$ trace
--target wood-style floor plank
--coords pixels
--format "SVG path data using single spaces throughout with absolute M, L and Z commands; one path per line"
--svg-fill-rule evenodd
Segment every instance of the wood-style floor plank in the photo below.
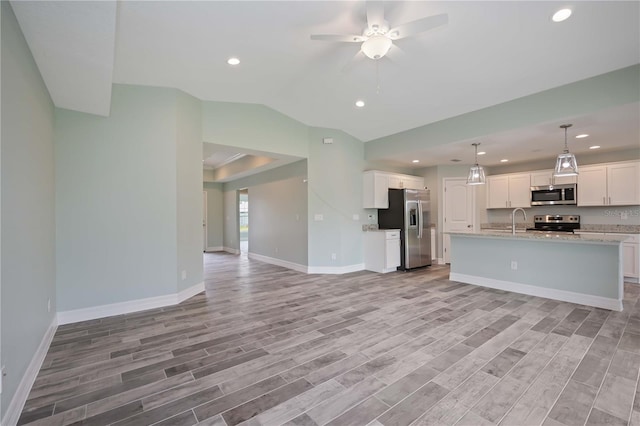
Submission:
M 557 426 L 613 424 L 627 426 L 640 423 L 640 285 L 625 283 L 624 312 L 615 312 L 448 281 L 447 266 L 435 266 L 406 273 L 378 274 L 364 271 L 342 275 L 307 275 L 232 254 L 204 254 L 206 291 L 176 306 L 60 326 L 22 412 L 19 424 L 64 426 L 71 424 L 106 425 L 285 425 L 553 425 Z

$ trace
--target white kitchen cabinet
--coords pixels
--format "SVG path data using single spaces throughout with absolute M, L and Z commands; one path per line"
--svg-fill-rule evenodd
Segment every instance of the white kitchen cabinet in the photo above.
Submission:
M 531 177 L 530 182 L 531 186 L 545 186 L 549 185 L 572 184 L 577 183 L 577 176 L 571 176 L 553 177 L 553 170 L 547 170 L 531 172 Z
M 372 170 L 363 173 L 363 208 L 370 208 L 385 209 L 389 207 L 388 202 L 388 188 L 401 189 L 405 188 L 414 189 L 420 189 L 424 188 L 424 179 L 418 176 L 404 175 Z
M 626 163 L 616 163 L 592 166 L 579 167 L 578 184 L 578 206 L 585 206 L 630 205 L 640 204 L 640 162 L 630 162 Z
M 530 207 L 530 173 L 518 173 L 520 174 L 500 175 L 496 175 L 487 177 L 487 208 L 505 208 Z
M 400 264 L 400 230 L 378 230 L 365 232 L 364 239 L 364 253 L 365 269 L 371 271 L 382 273 L 394 272 Z
M 374 171 L 371 171 L 363 173 L 363 208 L 389 208 L 388 195 L 388 176 L 386 173 Z

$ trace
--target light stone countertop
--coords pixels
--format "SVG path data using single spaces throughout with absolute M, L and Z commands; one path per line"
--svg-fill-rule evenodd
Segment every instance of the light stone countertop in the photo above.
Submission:
M 580 243 L 614 245 L 620 244 L 628 238 L 627 236 L 609 235 L 573 234 L 567 233 L 550 234 L 537 232 L 531 232 L 517 231 L 515 235 L 510 231 L 498 230 L 485 230 L 475 233 L 453 232 L 447 232 L 447 234 L 467 237 L 472 238 L 499 238 L 515 240 L 553 241 L 568 243 Z

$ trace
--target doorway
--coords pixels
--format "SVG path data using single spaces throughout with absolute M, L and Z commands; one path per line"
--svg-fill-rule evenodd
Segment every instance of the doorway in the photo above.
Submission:
M 450 263 L 450 237 L 446 232 L 474 232 L 476 227 L 475 220 L 475 195 L 474 186 L 466 185 L 467 178 L 443 178 L 443 185 L 444 200 L 443 207 L 443 227 L 444 231 L 443 238 L 443 259 L 446 264 Z
M 238 207 L 239 217 L 238 221 L 239 227 L 239 246 L 241 254 L 247 254 L 249 250 L 249 196 L 247 188 L 238 191 Z

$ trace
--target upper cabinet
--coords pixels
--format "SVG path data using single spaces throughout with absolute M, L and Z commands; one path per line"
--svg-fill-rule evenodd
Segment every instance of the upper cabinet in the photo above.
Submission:
M 487 208 L 505 208 L 530 207 L 530 195 L 531 177 L 529 173 L 517 173 L 519 174 L 499 175 L 491 176 L 487 177 Z
M 553 170 L 548 170 L 531 172 L 531 186 L 545 186 L 550 185 L 571 184 L 575 184 L 577 181 L 577 176 L 553 177 Z
M 385 209 L 389 207 L 388 196 L 388 189 L 392 188 L 397 189 L 424 189 L 424 179 L 418 176 L 404 175 L 380 171 L 371 170 L 363 173 L 363 208 L 370 208 Z
M 587 206 L 626 205 L 640 204 L 640 162 L 630 162 L 626 163 L 618 163 L 589 166 L 580 167 L 578 178 L 578 206 Z

